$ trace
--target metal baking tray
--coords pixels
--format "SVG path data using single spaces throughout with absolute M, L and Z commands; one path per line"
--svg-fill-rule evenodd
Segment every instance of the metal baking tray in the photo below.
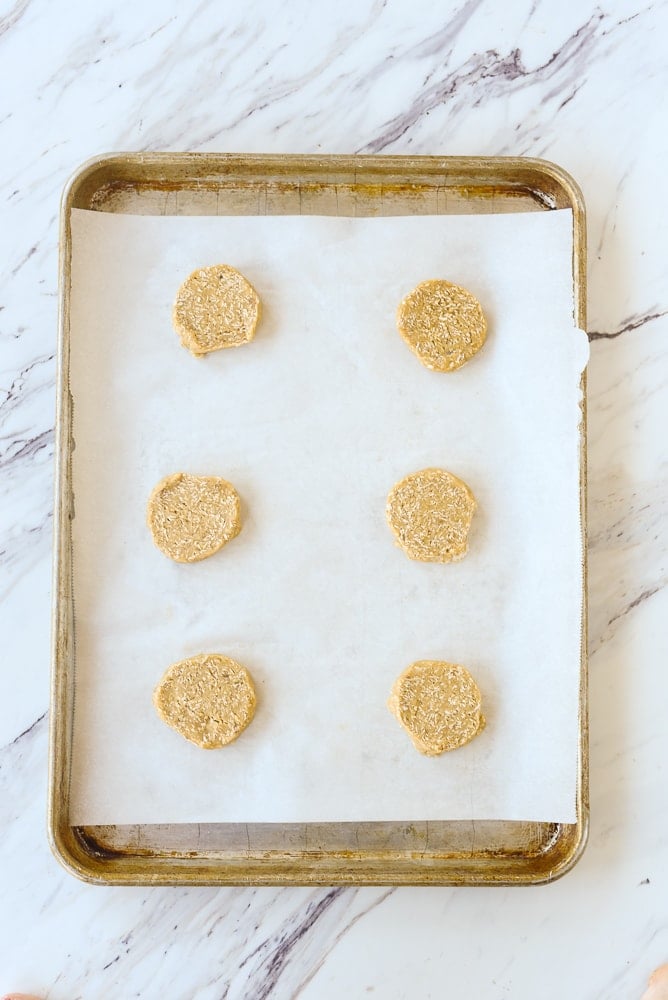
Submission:
M 588 822 L 588 745 L 586 631 L 586 529 L 583 533 L 583 614 L 579 719 L 580 760 L 574 824 L 498 821 L 387 822 L 302 824 L 195 824 L 76 827 L 69 820 L 70 773 L 76 669 L 71 559 L 73 503 L 71 467 L 73 401 L 68 386 L 71 235 L 71 209 L 80 208 L 103 212 L 160 215 L 311 214 L 353 216 L 461 214 L 542 211 L 571 207 L 574 219 L 572 264 L 576 323 L 586 329 L 586 243 L 584 203 L 576 183 L 559 167 L 542 160 L 498 157 L 313 156 L 159 153 L 103 155 L 85 164 L 70 181 L 63 195 L 61 217 L 53 620 L 49 802 L 49 834 L 53 852 L 70 871 L 86 881 L 102 884 L 343 884 L 524 885 L 551 882 L 569 870 L 580 857 L 586 841 Z M 580 495 L 582 522 L 586 526 L 586 406 L 582 403 Z

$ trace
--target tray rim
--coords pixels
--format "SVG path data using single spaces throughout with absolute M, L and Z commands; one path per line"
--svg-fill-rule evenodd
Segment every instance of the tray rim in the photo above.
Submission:
M 282 859 L 237 857 L 211 860 L 193 851 L 170 858 L 124 855 L 101 849 L 85 828 L 70 827 L 68 819 L 69 754 L 66 711 L 73 700 L 65 663 L 72 637 L 64 602 L 67 512 L 70 499 L 70 427 L 72 404 L 68 381 L 69 357 L 69 272 L 71 257 L 70 213 L 78 196 L 99 170 L 208 166 L 213 184 L 234 171 L 297 171 L 350 173 L 357 184 L 356 171 L 384 173 L 389 169 L 403 176 L 458 175 L 474 187 L 476 178 L 502 179 L 510 188 L 509 174 L 518 170 L 526 179 L 517 186 L 548 208 L 555 207 L 539 181 L 547 181 L 561 192 L 573 210 L 573 272 L 576 324 L 586 330 L 586 222 L 584 200 L 578 184 L 563 168 L 547 160 L 524 157 L 198 153 L 113 153 L 92 156 L 73 173 L 63 190 L 60 211 L 58 340 L 57 351 L 55 479 L 51 681 L 49 738 L 48 837 L 52 853 L 68 871 L 84 881 L 95 884 L 242 885 L 536 885 L 554 882 L 573 868 L 585 850 L 589 826 L 587 615 L 586 431 L 586 369 L 582 376 L 581 469 L 580 490 L 583 560 L 583 590 L 580 685 L 579 765 L 575 824 L 540 824 L 558 831 L 545 850 L 536 855 L 517 855 L 525 860 L 526 871 L 488 872 L 476 870 L 472 856 L 437 858 L 401 853 L 372 860 L 338 854 L 283 854 Z M 533 189 L 525 180 L 532 176 L 538 185 Z

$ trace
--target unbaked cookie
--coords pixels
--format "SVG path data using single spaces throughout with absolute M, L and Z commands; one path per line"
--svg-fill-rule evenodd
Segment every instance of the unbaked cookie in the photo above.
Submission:
M 204 749 L 220 748 L 234 741 L 253 719 L 256 706 L 256 696 L 251 676 L 242 665 L 230 658 L 219 654 L 201 654 L 178 662 L 169 667 L 153 694 L 154 705 L 160 718 L 187 740 Z
M 484 727 L 485 721 L 481 711 L 481 695 L 477 685 L 465 667 L 443 661 L 423 660 L 414 662 L 395 681 L 388 704 L 390 710 L 409 734 L 416 748 L 425 755 L 434 756 L 463 746 L 475 737 Z
M 239 346 L 252 340 L 261 314 L 260 298 L 254 288 L 242 274 L 229 265 L 213 265 L 195 270 L 183 283 L 179 289 L 173 308 L 173 323 L 183 345 L 196 356 L 202 356 L 220 349 Z
M 181 472 L 165 477 L 154 489 L 148 501 L 147 522 L 156 545 L 165 555 L 178 562 L 194 562 L 202 560 L 215 553 L 240 532 L 241 527 L 239 495 L 230 483 L 219 477 L 203 477 Z
M 401 301 L 397 311 L 397 327 L 404 340 L 427 368 L 437 371 L 452 371 L 462 366 L 476 354 L 485 342 L 487 331 L 487 323 L 479 302 L 472 294 L 462 287 L 444 280 L 435 279 L 422 282 Z
M 409 558 L 420 561 L 445 563 L 460 560 L 468 552 L 468 535 L 477 504 L 473 494 L 465 483 L 449 472 L 436 468 L 428 468 L 409 475 L 396 484 L 389 493 L 386 508 L 386 518 L 398 544 Z

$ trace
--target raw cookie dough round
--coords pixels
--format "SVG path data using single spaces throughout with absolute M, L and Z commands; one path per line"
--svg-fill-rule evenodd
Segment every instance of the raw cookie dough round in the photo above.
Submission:
M 404 340 L 427 368 L 437 371 L 452 371 L 462 366 L 476 354 L 485 342 L 487 330 L 486 320 L 478 300 L 464 288 L 441 279 L 423 281 L 401 301 L 397 311 L 397 327 Z
M 477 685 L 465 667 L 443 661 L 423 660 L 414 662 L 395 681 L 388 704 L 390 710 L 409 734 L 416 748 L 425 755 L 434 756 L 463 746 L 475 737 L 484 727 L 485 721 L 481 711 L 481 695 Z
M 260 298 L 254 288 L 242 274 L 229 265 L 213 265 L 195 270 L 180 286 L 173 308 L 173 323 L 183 345 L 196 356 L 202 356 L 219 349 L 239 346 L 252 340 L 261 314 Z
M 153 694 L 154 705 L 160 718 L 187 740 L 204 749 L 217 749 L 234 741 L 253 719 L 256 706 L 256 696 L 251 676 L 245 668 L 231 658 L 218 654 L 201 654 L 178 662 L 169 667 Z
M 477 504 L 473 494 L 465 483 L 449 472 L 436 468 L 428 468 L 409 475 L 396 484 L 389 493 L 386 508 L 387 521 L 399 545 L 409 558 L 420 561 L 445 563 L 462 559 L 468 551 L 468 534 Z
M 178 562 L 194 562 L 202 560 L 215 553 L 240 532 L 241 528 L 239 495 L 230 483 L 219 477 L 204 477 L 183 473 L 177 473 L 166 477 L 157 484 L 148 501 L 147 522 L 156 545 L 165 555 Z

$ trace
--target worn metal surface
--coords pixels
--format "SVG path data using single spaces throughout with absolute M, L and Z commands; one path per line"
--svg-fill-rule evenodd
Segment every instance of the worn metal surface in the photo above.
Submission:
M 76 667 L 71 561 L 72 477 L 72 400 L 69 388 L 70 214 L 73 207 L 102 211 L 154 215 L 320 214 L 325 215 L 419 215 L 541 211 L 571 207 L 574 219 L 573 270 L 576 322 L 586 329 L 586 240 L 584 207 L 580 190 L 562 169 L 545 161 L 515 158 L 339 156 L 281 156 L 171 153 L 163 154 L 118 154 L 97 158 L 81 168 L 64 191 L 61 219 L 59 348 L 53 610 L 53 648 L 50 745 L 49 832 L 54 854 L 78 877 L 100 884 L 424 884 L 443 885 L 538 884 L 552 881 L 572 868 L 585 846 L 588 823 L 588 748 L 586 631 L 586 527 L 583 538 L 584 605 L 581 644 L 580 757 L 576 824 L 457 821 L 389 823 L 263 824 L 188 824 L 73 828 L 69 821 L 69 788 Z M 583 401 L 581 436 L 581 513 L 586 526 L 586 406 Z

